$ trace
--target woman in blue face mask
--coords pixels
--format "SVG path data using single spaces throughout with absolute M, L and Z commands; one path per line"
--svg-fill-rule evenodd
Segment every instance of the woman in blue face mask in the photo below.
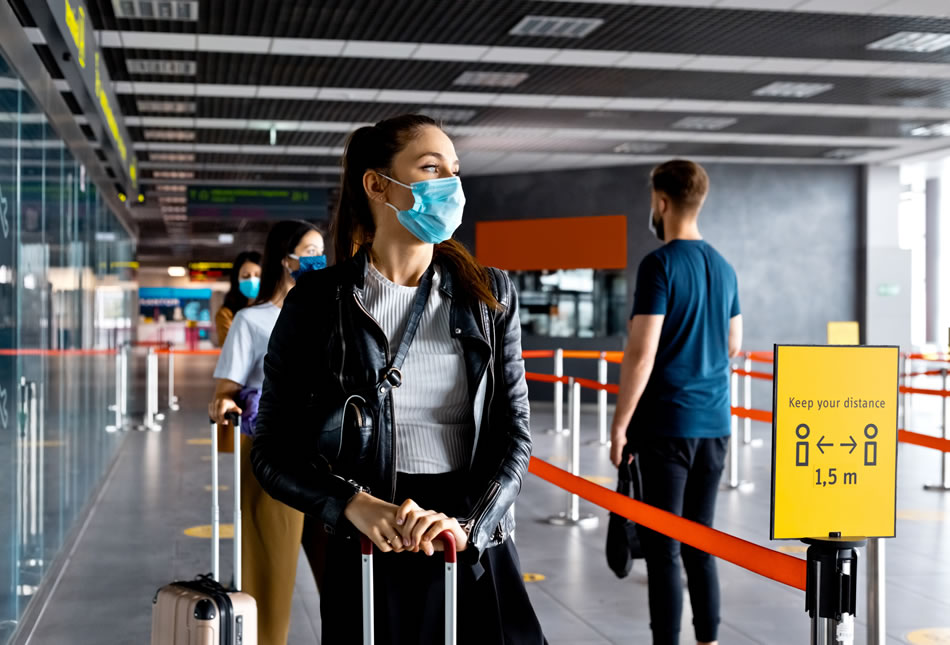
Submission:
M 264 490 L 332 528 L 327 549 L 327 568 L 321 600 L 323 643 L 361 644 L 360 533 L 375 543 L 376 643 L 417 645 L 443 642 L 443 568 L 437 534 L 451 531 L 458 547 L 458 643 L 540 645 L 545 640 L 524 586 L 512 537 L 514 522 L 512 507 L 527 469 L 530 452 L 529 414 L 516 295 L 505 273 L 481 266 L 452 235 L 462 220 L 465 201 L 454 143 L 431 118 L 406 114 L 355 131 L 348 140 L 344 154 L 342 186 L 333 231 L 336 265 L 300 282 L 290 295 L 270 340 L 252 464 Z M 365 405 L 338 424 L 334 414 L 357 396 Z
M 232 269 L 230 273 L 230 289 L 225 297 L 222 307 L 218 311 L 215 317 L 216 330 L 219 346 L 223 346 L 234 317 L 243 308 L 253 303 L 258 294 L 260 282 L 261 268 L 261 255 L 256 251 L 246 251 L 239 254 L 233 263 Z
M 249 457 L 263 378 L 263 365 L 270 335 L 287 295 L 295 285 L 295 278 L 290 274 L 299 272 L 323 254 L 324 242 L 321 234 L 313 224 L 301 221 L 283 221 L 274 225 L 268 235 L 263 260 L 263 266 L 254 304 L 243 309 L 235 316 L 215 370 L 216 388 L 214 399 L 209 405 L 209 414 L 219 425 L 219 429 L 227 428 L 225 415 L 232 410 L 242 415 L 241 471 L 243 579 L 245 590 L 257 600 L 259 627 L 256 642 L 263 644 L 284 645 L 287 640 L 298 555 L 302 541 L 318 586 L 322 583 L 325 535 L 319 525 L 306 522 L 302 513 L 272 498 L 264 492 L 252 473 Z M 219 445 L 231 446 L 234 440 L 223 436 Z

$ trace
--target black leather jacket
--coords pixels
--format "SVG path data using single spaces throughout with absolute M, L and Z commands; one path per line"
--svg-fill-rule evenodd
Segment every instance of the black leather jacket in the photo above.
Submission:
M 335 474 L 316 453 L 315 419 L 325 417 L 319 406 L 338 400 L 340 392 L 364 390 L 378 382 L 388 365 L 389 341 L 361 303 L 367 263 L 366 252 L 361 252 L 351 261 L 302 276 L 287 298 L 271 337 L 264 365 L 265 376 L 251 457 L 254 474 L 270 496 L 321 520 L 330 532 L 343 535 L 356 533 L 342 512 L 358 490 L 352 481 Z M 467 385 L 474 418 L 482 420 L 476 429 L 467 489 L 458 493 L 466 500 L 467 516 L 458 519 L 470 529 L 468 548 L 460 557 L 475 563 L 483 551 L 504 541 L 515 527 L 511 507 L 519 492 L 531 452 L 528 393 L 522 354 L 517 298 L 507 275 L 496 269 L 490 269 L 495 295 L 505 308 L 499 312 L 464 297 L 463 286 L 443 267 L 440 292 L 451 301 L 451 332 L 462 344 L 468 376 Z M 388 394 L 380 408 L 377 430 L 378 445 L 372 466 L 355 479 L 380 499 L 394 502 L 395 483 L 392 398 Z M 483 397 L 478 394 L 482 378 L 487 379 Z M 482 411 L 474 409 L 482 399 Z

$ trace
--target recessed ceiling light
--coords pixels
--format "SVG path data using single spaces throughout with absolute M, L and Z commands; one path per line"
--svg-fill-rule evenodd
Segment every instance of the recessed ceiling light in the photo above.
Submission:
M 159 196 L 159 201 L 163 206 L 167 204 L 187 204 L 187 198 L 183 196 Z
M 465 71 L 453 81 L 454 85 L 488 87 L 505 87 L 509 88 L 518 86 L 522 83 L 529 77 L 529 73 L 505 72 Z
M 218 242 L 225 245 L 234 244 L 234 235 L 229 233 L 223 233 L 218 235 Z
M 198 21 L 198 0 L 112 0 L 113 7 L 117 18 L 132 19 L 176 20 L 189 21 Z
M 624 142 L 614 147 L 613 150 L 615 153 L 634 154 L 647 154 L 656 152 L 667 147 L 667 143 L 657 142 Z
M 924 126 L 916 127 L 910 131 L 911 136 L 924 137 L 945 137 L 950 136 L 950 122 L 943 122 Z
M 149 160 L 157 162 L 195 162 L 195 155 L 192 153 L 172 153 L 150 152 L 149 155 Z
M 188 188 L 184 185 L 160 184 L 155 187 L 160 192 L 167 192 L 172 193 L 179 192 L 184 193 Z
M 183 214 L 165 214 L 163 217 L 166 222 L 187 222 L 187 215 Z
M 179 76 L 195 76 L 197 69 L 196 61 L 185 60 L 141 59 L 129 59 L 125 61 L 127 69 L 130 74 L 176 75 Z
M 916 32 L 899 32 L 885 38 L 871 43 L 866 48 L 872 50 L 899 51 L 917 53 L 931 53 L 941 51 L 950 47 L 950 33 Z
M 871 151 L 867 149 L 855 148 L 838 148 L 825 152 L 823 156 L 830 159 L 835 159 L 844 160 L 854 158 L 867 153 Z
M 194 130 L 149 129 L 148 129 L 144 133 L 145 138 L 152 140 L 175 141 L 195 141 L 196 134 Z
M 731 126 L 737 123 L 737 118 L 726 117 L 692 116 L 681 119 L 673 124 L 672 127 L 679 129 L 699 130 L 710 131 L 722 130 Z
M 191 171 L 168 171 L 157 170 L 153 171 L 153 178 L 170 179 L 192 179 L 195 177 L 195 173 Z
M 160 211 L 164 214 L 186 214 L 187 210 L 186 206 L 167 206 L 163 205 Z
M 183 277 L 187 275 L 187 268 L 180 266 L 171 266 L 167 268 L 167 272 L 170 277 Z
M 188 114 L 196 112 L 196 103 L 191 101 L 165 101 L 143 100 L 138 100 L 136 104 L 138 112 L 154 112 L 180 114 Z
M 449 123 L 466 123 L 470 121 L 477 115 L 477 111 L 472 109 L 435 108 L 426 108 L 424 114 L 438 121 Z
M 527 15 L 509 31 L 509 35 L 524 36 L 572 38 L 584 38 L 604 23 L 603 19 L 596 18 L 554 17 L 548 16 Z
M 810 98 L 829 91 L 833 89 L 835 85 L 828 83 L 784 82 L 775 82 L 754 90 L 753 95 L 757 96 L 791 98 Z

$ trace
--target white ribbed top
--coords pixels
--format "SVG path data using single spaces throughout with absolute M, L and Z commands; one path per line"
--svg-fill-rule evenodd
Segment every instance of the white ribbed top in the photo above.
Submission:
M 401 370 L 403 377 L 402 385 L 392 391 L 396 425 L 396 471 L 412 474 L 438 474 L 468 468 L 474 421 L 469 402 L 466 370 L 461 343 L 452 336 L 450 325 L 450 301 L 439 291 L 441 276 L 438 267 L 434 272 L 430 295 L 414 339 Z M 380 325 L 390 342 L 392 353 L 398 349 L 418 287 L 395 285 L 370 264 L 364 290 L 364 305 Z

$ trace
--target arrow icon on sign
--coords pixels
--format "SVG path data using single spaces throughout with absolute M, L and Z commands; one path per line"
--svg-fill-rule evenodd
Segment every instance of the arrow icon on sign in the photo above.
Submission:
M 849 454 L 852 454 L 855 449 L 857 445 L 856 439 L 852 438 L 854 437 L 849 435 L 850 440 L 851 438 L 851 443 L 843 443 L 839 445 L 843 447 L 850 446 Z
M 833 447 L 834 443 L 822 443 L 825 437 L 823 435 L 819 440 L 817 444 L 817 446 L 821 453 L 824 454 L 824 451 L 823 446 L 826 447 Z

